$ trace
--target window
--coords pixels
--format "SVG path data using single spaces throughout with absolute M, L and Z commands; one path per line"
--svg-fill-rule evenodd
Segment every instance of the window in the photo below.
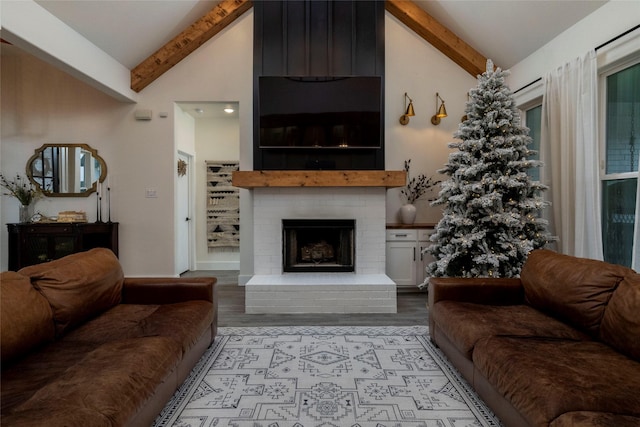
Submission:
M 640 148 L 640 88 L 640 62 L 623 69 L 615 69 L 603 75 L 606 93 L 604 97 L 605 120 L 604 141 L 604 172 L 602 178 L 602 213 L 603 247 L 605 261 L 631 267 L 633 246 L 640 243 L 634 242 L 634 227 L 636 215 L 636 200 L 638 180 L 638 168 Z
M 542 106 L 538 105 L 525 111 L 525 125 L 530 129 L 529 135 L 532 139 L 532 143 L 527 147 L 537 153 L 529 157 L 532 159 L 539 160 L 540 156 L 541 122 L 541 118 Z M 540 181 L 540 168 L 530 168 L 528 173 L 534 181 Z

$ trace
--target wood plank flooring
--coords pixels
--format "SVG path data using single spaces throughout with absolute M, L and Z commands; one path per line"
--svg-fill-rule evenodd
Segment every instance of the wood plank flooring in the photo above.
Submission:
M 416 288 L 415 292 L 403 289 L 398 292 L 397 299 L 397 314 L 381 314 L 244 314 L 244 308 L 245 298 L 244 287 L 237 284 L 238 271 L 219 271 L 191 271 L 182 275 L 193 277 L 212 276 L 218 279 L 219 314 L 218 318 L 219 326 L 357 326 L 403 326 L 428 325 L 427 308 L 427 293 Z

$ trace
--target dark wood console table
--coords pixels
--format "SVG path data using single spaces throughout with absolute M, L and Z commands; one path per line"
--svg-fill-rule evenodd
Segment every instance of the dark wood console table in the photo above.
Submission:
M 7 224 L 9 235 L 9 243 L 8 264 L 9 270 L 16 271 L 26 266 L 57 259 L 70 254 L 87 250 L 98 247 L 109 248 L 118 256 L 118 223 L 20 223 L 18 224 Z

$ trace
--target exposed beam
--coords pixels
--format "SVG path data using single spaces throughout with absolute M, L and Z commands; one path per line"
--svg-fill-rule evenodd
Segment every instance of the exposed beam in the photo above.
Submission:
M 435 47 L 470 74 L 475 77 L 486 70 L 486 58 L 441 24 L 434 18 L 413 2 L 405 0 L 386 0 L 385 3 L 386 10 Z
M 199 19 L 153 54 L 131 70 L 131 87 L 134 91 L 139 92 L 211 38 L 218 33 L 253 6 L 253 0 L 223 0 L 205 15 Z
M 0 1 L 2 12 L 0 16 L 0 36 L 4 43 L 10 43 L 25 52 L 44 61 L 120 101 L 129 103 L 137 101 L 138 95 L 130 89 L 130 70 L 93 44 L 33 0 L 11 1 Z

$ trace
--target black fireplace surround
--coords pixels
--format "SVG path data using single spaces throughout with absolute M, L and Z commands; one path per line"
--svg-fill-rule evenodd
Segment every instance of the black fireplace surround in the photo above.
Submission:
M 355 220 L 351 219 L 282 219 L 283 231 L 283 272 L 355 272 Z

